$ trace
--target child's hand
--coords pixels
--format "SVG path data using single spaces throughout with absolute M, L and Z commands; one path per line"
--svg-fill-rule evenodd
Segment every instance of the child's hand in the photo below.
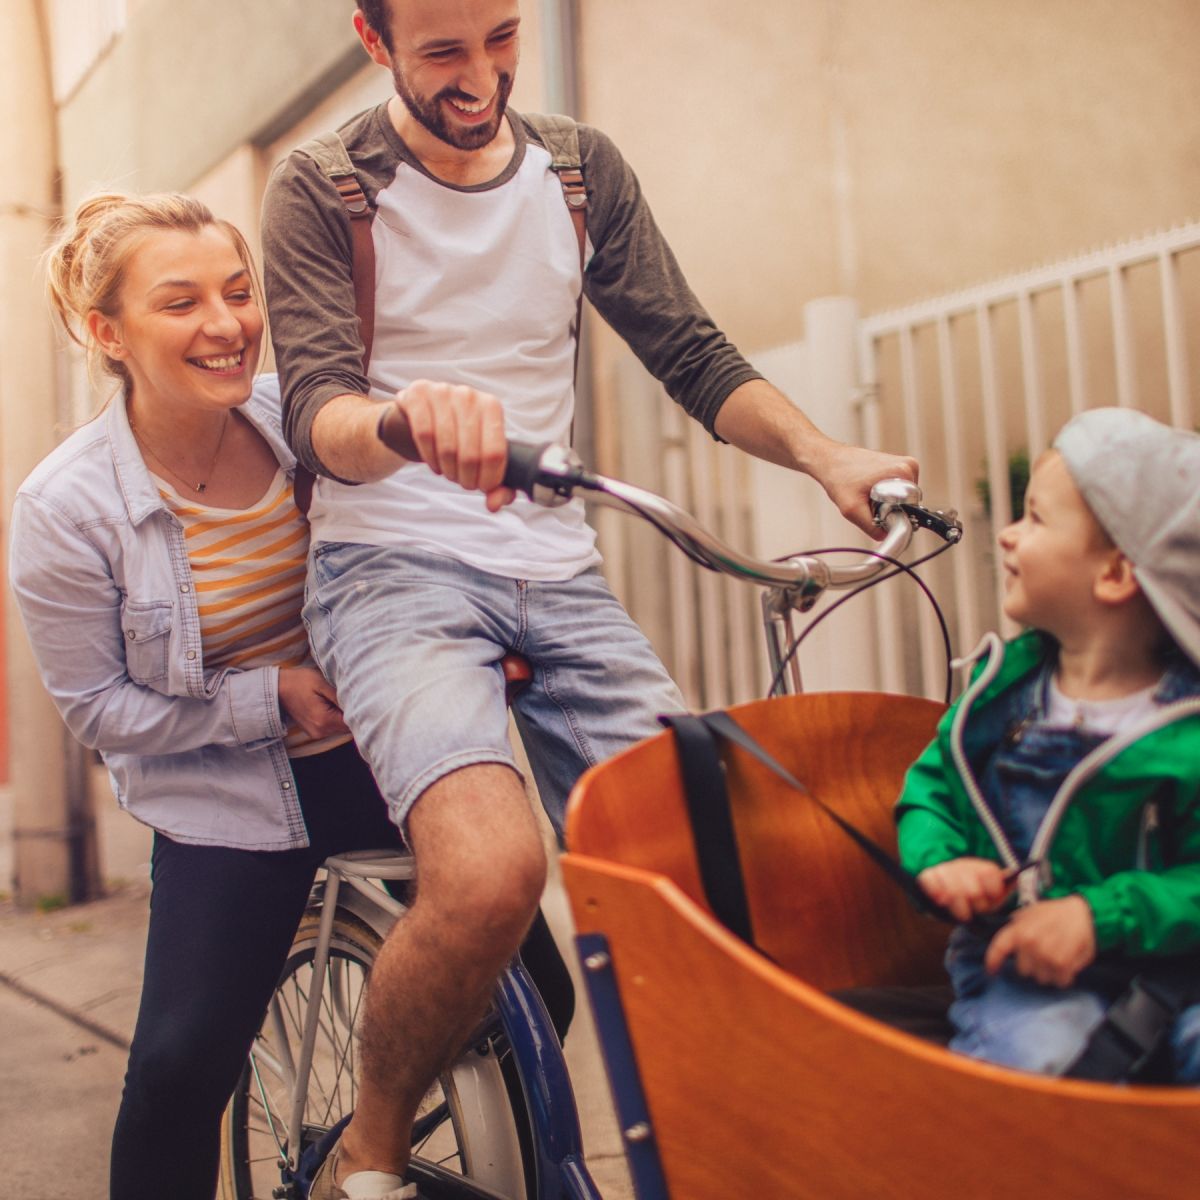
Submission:
M 1005 881 L 1005 872 L 999 864 L 982 858 L 964 857 L 941 863 L 918 874 L 917 882 L 931 899 L 949 910 L 958 921 L 967 922 L 976 914 L 991 911 L 999 907 L 1011 892 L 1013 884 Z
M 1091 909 L 1084 897 L 1074 895 L 1051 900 L 1039 901 L 1018 910 L 1010 921 L 996 933 L 989 946 L 985 958 L 985 968 L 992 974 L 997 973 L 1009 957 L 1013 957 L 1017 972 L 1042 984 L 1066 988 L 1072 984 L 1079 973 L 1094 960 L 1096 953 L 1095 933 Z

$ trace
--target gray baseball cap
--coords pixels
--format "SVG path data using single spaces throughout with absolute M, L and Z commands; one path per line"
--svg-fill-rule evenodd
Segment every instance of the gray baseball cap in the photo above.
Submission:
M 1054 442 L 1084 500 L 1117 547 L 1131 562 L 1144 594 L 1183 651 L 1200 667 L 1200 434 L 1167 426 L 1143 413 L 1129 409 L 1109 407 L 1090 410 L 1076 416 L 1063 427 Z

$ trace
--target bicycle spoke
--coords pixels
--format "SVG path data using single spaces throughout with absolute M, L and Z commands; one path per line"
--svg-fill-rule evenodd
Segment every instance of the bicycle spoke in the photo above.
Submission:
M 270 1110 L 267 1100 L 265 1088 L 257 1063 L 252 1053 L 250 1061 L 255 1081 L 263 1108 L 270 1126 L 270 1133 L 281 1156 L 285 1156 L 286 1134 L 282 1140 L 276 1130 L 274 1122 L 271 1117 Z
M 329 1024 L 322 1023 L 334 1052 L 331 1087 L 324 1091 L 326 1103 L 321 1123 L 328 1124 L 335 1108 L 340 1112 L 349 1111 L 342 1097 L 342 1081 L 349 1062 L 348 1086 L 351 1093 L 351 1104 L 352 1108 L 354 1086 L 352 1057 L 354 1036 L 353 1026 L 345 1029 L 344 1044 L 339 1035 L 338 1026 L 344 1023 L 338 1018 L 339 999 L 334 992 L 340 981 L 335 980 L 333 970 L 327 970 L 326 986 L 323 992 L 321 1009 Z M 355 999 L 354 1014 L 356 1020 L 359 1000 Z M 360 998 L 364 989 L 359 987 Z
M 432 1134 L 449 1116 L 449 1109 L 447 1104 L 444 1100 L 428 1113 L 418 1118 L 413 1127 L 413 1147 L 415 1151 L 419 1144 L 424 1144 Z
M 232 1190 L 220 1192 L 241 1200 L 265 1200 L 290 1181 L 286 1162 L 352 1109 L 357 1098 L 357 1073 L 361 1058 L 356 1041 L 365 1003 L 372 943 L 369 931 L 351 929 L 348 937 L 336 931 L 323 978 L 314 974 L 315 927 L 309 926 L 301 949 L 294 949 L 251 1053 L 249 1065 L 232 1107 L 229 1168 L 236 1182 Z M 422 1101 L 413 1129 L 413 1157 L 448 1176 L 467 1176 L 473 1155 L 463 1144 L 462 1118 L 450 1085 L 436 1084 Z M 314 1020 L 314 1039 L 300 1129 L 291 1128 L 293 1100 L 307 1020 Z M 497 1027 L 494 1011 L 483 1019 L 468 1043 L 474 1046 L 493 1038 Z M 520 1163 L 516 1175 L 496 1178 L 493 1185 L 504 1194 L 518 1195 Z M 494 1169 L 491 1148 L 481 1146 L 479 1161 L 484 1170 Z M 484 1052 L 493 1073 L 498 1060 L 493 1052 Z
M 345 1007 L 340 993 L 343 984 L 349 985 L 344 967 L 335 972 L 331 969 L 328 975 L 327 990 L 331 1024 L 334 1028 L 333 1045 L 337 1048 L 336 1027 L 341 1024 L 345 1035 L 345 1046 L 337 1050 L 337 1062 L 334 1076 L 335 1080 L 337 1108 L 341 1111 L 346 1111 L 347 1107 L 342 1096 L 342 1080 L 347 1068 L 347 1063 L 352 1057 L 354 1035 L 353 1024 L 347 1025 Z M 353 1092 L 353 1066 L 351 1061 L 349 1068 L 349 1089 Z

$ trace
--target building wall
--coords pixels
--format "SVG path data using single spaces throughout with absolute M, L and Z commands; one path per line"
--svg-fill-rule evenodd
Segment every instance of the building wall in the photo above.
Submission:
M 60 152 L 67 203 L 99 185 L 144 190 L 183 188 L 210 172 L 244 142 L 260 144 L 276 136 L 359 68 L 362 56 L 350 24 L 351 5 L 328 2 L 303 5 L 304 20 L 297 20 L 298 6 L 291 0 L 142 0 L 127 13 L 123 30 L 59 107 Z M 60 19 L 69 24 L 73 16 L 68 9 Z
M 1200 6 L 1193 0 L 867 0 L 762 0 L 740 7 L 718 0 L 578 0 L 580 116 L 611 134 L 629 159 L 696 291 L 735 341 L 754 357 L 803 337 L 803 305 L 819 296 L 850 295 L 866 314 L 1200 217 Z M 241 226 L 257 249 L 257 211 L 268 171 L 292 146 L 391 93 L 389 76 L 367 62 L 350 28 L 351 0 L 297 6 L 296 0 L 106 0 L 90 32 L 73 27 L 74 0 L 45 0 L 71 54 L 59 95 L 59 138 L 65 203 L 96 186 L 192 189 Z M 646 410 L 656 399 L 627 353 L 597 320 L 588 322 L 596 462 L 655 487 L 671 429 Z M 525 0 L 524 55 L 513 105 L 536 110 L 553 90 L 543 78 L 540 29 L 553 0 Z M 884 415 L 885 442 L 904 450 L 896 419 Z M 1098 371 L 1096 401 L 1104 401 L 1107 359 Z M 75 411 L 87 409 L 75 371 Z M 654 564 L 656 543 L 636 561 Z M 936 459 L 925 477 L 938 487 Z M 1184 291 L 1200 290 L 1196 271 Z
M 802 302 L 829 293 L 853 295 L 868 313 L 1200 216 L 1200 6 L 1192 0 L 911 0 L 759 0 L 753 5 L 730 5 L 724 0 L 603 0 L 583 6 L 584 114 L 613 135 L 631 160 L 696 289 L 735 338 L 753 349 L 790 340 Z
M 1200 7 L 1191 0 L 1091 0 L 897 0 L 760 0 L 749 8 L 717 0 L 580 0 L 581 115 L 613 135 L 632 163 L 695 287 L 737 341 L 752 350 L 790 340 L 803 302 L 827 294 L 851 294 L 869 312 L 1194 217 L 1200 192 L 1200 84 L 1193 65 L 1200 47 Z M 71 83 L 60 96 L 59 132 L 66 202 L 94 187 L 207 187 L 246 144 L 256 152 L 258 177 L 291 145 L 389 91 L 387 74 L 368 65 L 352 33 L 350 0 L 305 6 L 299 21 L 294 0 L 137 0 L 109 0 L 93 38 L 108 38 L 91 69 L 83 71 L 74 4 L 49 0 Z M 526 0 L 524 60 L 514 104 L 540 107 L 540 4 Z

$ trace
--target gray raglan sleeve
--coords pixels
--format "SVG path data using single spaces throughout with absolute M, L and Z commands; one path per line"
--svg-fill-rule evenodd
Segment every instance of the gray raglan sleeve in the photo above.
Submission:
M 583 288 L 590 302 L 678 403 L 711 432 L 720 407 L 735 387 L 761 376 L 718 329 L 689 286 L 671 250 L 655 222 L 636 177 L 611 140 L 590 126 L 580 126 L 580 145 L 589 196 L 587 225 L 594 252 L 587 266 Z
M 368 395 L 369 383 L 362 369 L 363 343 L 355 308 L 352 272 L 352 242 L 348 218 L 335 190 L 308 156 L 294 153 L 276 168 L 266 188 L 261 227 L 266 298 L 282 394 L 284 435 L 300 463 L 319 474 L 330 475 L 312 450 L 311 431 L 316 412 L 330 399 L 343 394 Z

